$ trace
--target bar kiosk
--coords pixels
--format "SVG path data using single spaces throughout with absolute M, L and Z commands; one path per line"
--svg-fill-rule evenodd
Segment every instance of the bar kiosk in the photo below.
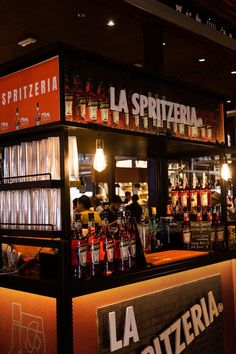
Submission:
M 137 256 L 137 268 L 121 274 L 85 280 L 73 278 L 71 268 L 71 206 L 71 188 L 81 185 L 78 154 L 94 154 L 96 139 L 100 133 L 109 162 L 105 174 L 110 195 L 115 192 L 114 168 L 114 155 L 133 156 L 148 159 L 149 204 L 157 206 L 159 214 L 165 215 L 168 195 L 166 160 L 179 158 L 220 154 L 224 141 L 224 116 L 222 99 L 207 92 L 146 73 L 140 69 L 127 66 L 65 46 L 57 46 L 7 65 L 1 70 L 0 89 L 1 93 L 0 116 L 2 156 L 0 194 L 0 243 L 6 245 L 2 252 L 2 259 L 13 252 L 13 245 L 27 255 L 27 247 L 34 253 L 24 270 L 0 274 L 0 333 L 1 353 L 145 353 L 233 353 L 235 346 L 235 251 L 194 253 L 189 257 L 161 257 L 165 260 L 156 266 L 147 265 L 140 246 Z M 39 271 L 36 259 L 48 248 L 47 270 Z

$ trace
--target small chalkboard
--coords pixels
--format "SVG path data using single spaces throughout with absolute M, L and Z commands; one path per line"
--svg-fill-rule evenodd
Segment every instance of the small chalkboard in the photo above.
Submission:
M 198 221 L 194 222 L 195 221 L 191 222 L 191 238 L 190 249 L 195 250 L 201 251 L 205 251 L 210 250 L 211 244 L 211 222 L 209 221 Z

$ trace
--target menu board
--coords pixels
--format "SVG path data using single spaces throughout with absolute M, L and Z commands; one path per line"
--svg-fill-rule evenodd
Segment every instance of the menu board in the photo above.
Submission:
M 211 242 L 211 222 L 209 221 L 198 221 L 194 222 L 191 222 L 191 241 L 190 248 L 193 250 L 200 250 L 204 251 L 206 250 L 210 250 Z

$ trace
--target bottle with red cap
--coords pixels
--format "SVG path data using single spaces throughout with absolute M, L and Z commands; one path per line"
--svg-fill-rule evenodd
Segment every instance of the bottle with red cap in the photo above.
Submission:
M 128 209 L 125 213 L 126 219 L 126 224 L 127 232 L 129 239 L 129 268 L 133 268 L 132 269 L 136 267 L 136 247 L 137 249 L 136 240 L 136 234 L 132 220 L 131 213 Z
M 102 230 L 100 236 L 100 253 L 101 273 L 104 275 L 111 275 L 114 271 L 114 241 L 109 231 L 109 225 L 108 216 L 106 212 L 104 212 L 103 215 L 103 225 Z
M 80 78 L 77 74 L 74 78 L 74 108 L 73 112 L 74 120 L 76 120 L 80 122 L 84 122 L 86 114 L 86 100 L 85 93 L 82 87 L 82 83 Z
M 100 273 L 100 241 L 98 236 L 96 233 L 95 228 L 94 213 L 90 212 L 89 214 L 88 229 L 88 255 L 89 273 L 89 277 L 93 277 L 99 275 Z
M 91 79 L 90 78 L 87 82 L 85 90 L 86 92 L 86 121 L 92 121 L 96 122 L 97 121 L 98 105 L 98 101 L 97 96 L 94 90 L 94 87 Z
M 125 229 L 122 210 L 118 212 L 117 225 L 117 230 L 114 235 L 115 249 L 115 256 L 116 270 L 120 272 L 123 272 L 129 269 L 129 245 L 130 241 L 127 233 Z
M 82 278 L 86 279 L 87 277 L 87 237 L 83 235 L 82 230 L 81 214 L 80 213 L 75 215 L 76 232 L 77 246 L 76 250 L 77 260 L 77 268 L 76 277 L 80 279 Z

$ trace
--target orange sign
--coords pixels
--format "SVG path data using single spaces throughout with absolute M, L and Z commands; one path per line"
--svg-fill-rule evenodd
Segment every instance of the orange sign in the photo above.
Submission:
M 18 353 L 25 354 L 35 353 L 40 354 L 57 354 L 56 331 L 56 300 L 51 298 L 18 291 L 0 288 L 0 342 L 0 350 L 1 354 L 14 354 Z
M 48 60 L 0 78 L 0 132 L 3 133 L 36 126 L 49 123 L 60 120 L 60 103 L 59 68 L 59 58 L 57 56 Z

